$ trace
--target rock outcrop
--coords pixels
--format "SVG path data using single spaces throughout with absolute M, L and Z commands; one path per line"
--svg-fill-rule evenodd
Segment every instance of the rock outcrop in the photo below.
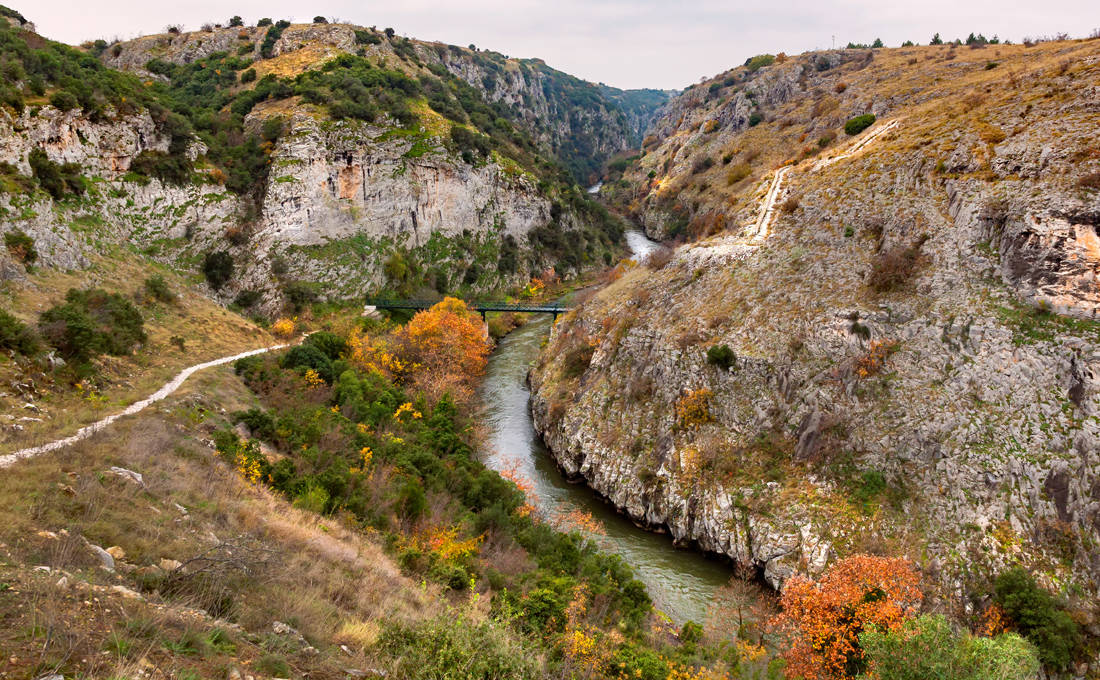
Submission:
M 637 522 L 668 528 L 674 538 L 755 566 L 777 588 L 792 574 L 816 574 L 835 558 L 856 552 L 900 554 L 915 560 L 942 602 L 966 609 L 985 596 L 992 574 L 1021 563 L 1070 596 L 1095 620 L 1100 564 L 1095 537 L 1100 526 L 1100 326 L 1097 303 L 1099 193 L 1083 178 L 1100 169 L 1090 146 L 1097 115 L 1086 84 L 1100 76 L 1095 42 L 1043 46 L 1037 54 L 1015 46 L 975 57 L 937 48 L 849 53 L 817 67 L 821 55 L 804 56 L 696 86 L 674 102 L 655 125 L 647 154 L 624 175 L 630 186 L 604 192 L 640 220 L 675 226 L 699 240 L 677 249 L 668 265 L 632 270 L 560 322 L 532 378 L 535 423 L 564 470 L 584 479 Z M 849 116 L 867 111 L 900 125 L 851 157 L 829 165 L 808 161 L 857 143 L 836 130 Z M 762 243 L 750 232 L 773 168 L 789 163 L 781 209 Z M 993 87 L 992 59 L 1014 76 L 1005 92 Z M 760 119 L 749 125 L 743 103 L 751 91 Z M 1067 61 L 1065 70 L 1042 60 L 1054 52 Z M 1035 91 L 1059 93 L 1036 101 Z

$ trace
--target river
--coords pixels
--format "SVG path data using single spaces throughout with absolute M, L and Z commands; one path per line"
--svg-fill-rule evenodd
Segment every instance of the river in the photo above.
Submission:
M 618 554 L 633 568 L 637 577 L 644 582 L 656 606 L 680 625 L 687 620 L 703 622 L 714 591 L 730 579 L 732 572 L 729 566 L 689 550 L 676 549 L 669 535 L 650 532 L 637 527 L 583 484 L 571 484 L 562 475 L 534 429 L 529 407 L 530 394 L 526 382 L 527 373 L 550 329 L 551 319 L 540 315 L 502 339 L 491 356 L 481 392 L 490 431 L 490 447 L 484 462 L 495 470 L 512 470 L 533 483 L 536 509 L 544 517 L 565 517 L 576 511 L 590 514 L 602 524 L 604 534 L 593 534 L 592 538 L 606 551 Z M 636 259 L 640 260 L 657 245 L 635 229 L 625 234 Z

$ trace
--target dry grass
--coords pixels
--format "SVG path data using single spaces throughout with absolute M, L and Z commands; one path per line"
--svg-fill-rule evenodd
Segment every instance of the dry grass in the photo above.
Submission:
M 276 343 L 270 334 L 255 324 L 190 290 L 188 282 L 170 271 L 143 262 L 135 256 L 121 253 L 112 258 L 98 257 L 88 270 L 67 272 L 41 267 L 24 282 L 8 281 L 0 290 L 0 304 L 31 324 L 42 311 L 62 301 L 68 289 L 95 286 L 126 295 L 142 290 L 146 277 L 161 273 L 178 296 L 174 303 L 141 302 L 148 342 L 130 357 L 106 357 L 101 360 L 93 391 L 83 393 L 38 373 L 38 369 L 7 361 L 0 364 L 0 381 L 7 385 L 32 379 L 40 395 L 10 393 L 0 399 L 0 412 L 17 418 L 34 416 L 42 422 L 22 421 L 25 431 L 17 434 L 6 429 L 0 436 L 0 451 L 9 452 L 67 435 L 80 427 L 115 412 L 155 391 L 185 366 Z M 42 413 L 34 414 L 23 406 L 31 398 Z M 183 351 L 170 339 L 181 336 L 185 343 Z
M 110 431 L 66 450 L 21 462 L 4 472 L 5 483 L 0 490 L 0 545 L 8 547 L 0 565 L 0 583 L 16 584 L 24 598 L 0 597 L 0 644 L 16 661 L 4 670 L 35 678 L 44 669 L 59 669 L 66 674 L 105 677 L 128 664 L 153 664 L 165 670 L 158 677 L 175 677 L 180 670 L 193 669 L 201 677 L 224 677 L 226 664 L 252 663 L 266 652 L 250 642 L 269 635 L 273 621 L 291 622 L 311 644 L 323 650 L 345 643 L 352 652 L 312 656 L 284 639 L 281 655 L 296 676 L 338 677 L 341 667 L 364 667 L 375 662 L 365 652 L 385 619 L 419 619 L 438 612 L 428 605 L 440 597 L 434 588 L 424 590 L 408 582 L 374 541 L 342 523 L 300 511 L 262 487 L 252 487 L 216 458 L 201 441 L 214 426 L 213 413 L 253 405 L 253 397 L 225 367 L 211 371 L 169 400 L 166 414 L 144 413 L 120 422 Z M 212 571 L 208 579 L 180 569 L 179 589 L 154 568 L 163 557 L 184 562 L 219 545 L 236 546 L 231 554 L 249 568 Z M 86 582 L 93 588 L 121 585 L 144 592 L 144 602 L 101 590 L 96 599 L 54 586 L 59 574 L 45 578 L 31 568 L 40 565 L 69 573 L 69 582 Z M 127 556 L 114 575 L 101 570 L 83 539 L 100 546 L 120 546 Z M 216 625 L 231 631 L 237 650 L 226 653 L 201 642 Z M 229 598 L 221 611 L 232 623 L 219 622 L 185 607 L 211 604 L 210 594 Z M 114 464 L 143 474 L 145 487 L 105 472 Z M 117 631 L 130 651 L 116 658 L 100 654 Z M 204 648 L 200 653 L 182 652 L 171 645 L 188 636 Z

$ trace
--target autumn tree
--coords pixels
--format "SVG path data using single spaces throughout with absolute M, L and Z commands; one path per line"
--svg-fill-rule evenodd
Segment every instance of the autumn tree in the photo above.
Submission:
M 792 577 L 785 587 L 781 600 L 782 613 L 772 621 L 774 627 L 788 639 L 789 647 L 785 653 L 787 677 L 813 680 L 853 677 L 866 670 L 866 660 L 858 636 L 868 627 L 874 624 L 879 630 L 892 631 L 915 614 L 922 598 L 918 585 L 920 579 L 905 559 L 855 555 L 836 563 L 818 582 L 799 576 Z
M 448 297 L 429 309 L 418 313 L 395 335 L 396 352 L 406 364 L 412 367 L 409 377 L 411 383 L 426 394 L 432 401 L 449 392 L 456 401 L 462 402 L 472 398 L 474 379 L 485 371 L 490 347 L 487 332 L 478 315 L 470 311 L 464 302 L 456 298 Z

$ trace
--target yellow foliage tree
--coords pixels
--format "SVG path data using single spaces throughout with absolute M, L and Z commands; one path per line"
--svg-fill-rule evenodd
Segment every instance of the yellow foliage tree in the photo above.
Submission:
M 490 348 L 487 332 L 478 315 L 470 311 L 464 302 L 455 298 L 447 297 L 429 309 L 418 313 L 395 336 L 395 343 L 399 349 L 398 354 L 406 364 L 419 367 L 408 376 L 414 386 L 422 391 L 433 401 L 449 392 L 456 402 L 468 401 L 472 396 L 474 380 L 484 372 Z

